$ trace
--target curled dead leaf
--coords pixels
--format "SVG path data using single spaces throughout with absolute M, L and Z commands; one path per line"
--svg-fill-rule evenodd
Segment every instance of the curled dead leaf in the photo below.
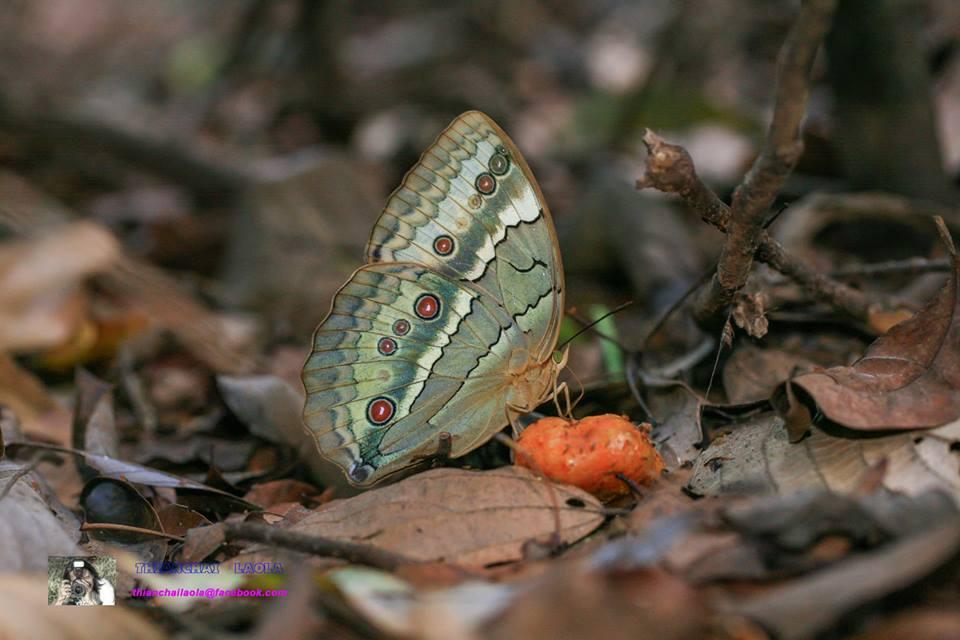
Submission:
M 754 293 L 740 293 L 734 303 L 731 315 L 734 323 L 752 337 L 761 338 L 768 332 L 769 322 L 766 316 L 766 309 L 769 303 L 766 294 L 759 292 Z
M 929 428 L 943 425 L 960 417 L 960 263 L 960 259 L 954 254 L 952 275 L 939 293 L 915 316 L 894 326 L 871 345 L 864 356 L 850 366 L 840 366 L 796 376 L 779 387 L 771 397 L 775 407 L 788 421 L 788 428 L 792 440 L 798 440 L 810 426 L 796 405 L 807 397 L 830 420 L 847 428 L 859 430 L 892 430 Z

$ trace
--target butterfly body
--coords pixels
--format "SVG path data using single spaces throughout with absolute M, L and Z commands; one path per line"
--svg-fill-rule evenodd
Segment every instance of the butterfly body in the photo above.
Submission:
M 502 130 L 483 114 L 471 111 L 454 120 L 402 181 L 374 226 L 367 248 L 367 262 L 335 295 L 331 311 L 315 332 L 313 350 L 302 372 L 307 398 L 303 418 L 323 454 L 342 467 L 353 484 L 369 485 L 439 451 L 442 433 L 454 458 L 480 445 L 521 414 L 531 410 L 553 395 L 559 363 L 553 359 L 563 309 L 563 274 L 554 229 L 540 190 L 520 153 Z

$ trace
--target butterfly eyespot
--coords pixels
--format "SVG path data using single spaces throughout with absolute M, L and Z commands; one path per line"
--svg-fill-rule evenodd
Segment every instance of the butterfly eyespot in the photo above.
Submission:
M 497 153 L 504 156 L 509 156 L 509 151 L 504 145 L 500 144 L 498 145 L 497 145 L 495 149 L 496 153 Z
M 393 417 L 396 411 L 396 405 L 394 401 L 384 396 L 380 396 L 372 400 L 367 407 L 367 419 L 373 424 L 378 426 L 386 423 Z
M 378 352 L 383 355 L 388 356 L 396 352 L 398 346 L 396 341 L 388 337 L 383 337 L 378 341 L 377 346 Z
M 454 249 L 454 241 L 450 236 L 442 235 L 436 238 L 433 243 L 433 248 L 436 253 L 441 256 L 446 256 L 451 254 Z
M 361 483 L 365 481 L 372 474 L 375 469 L 370 465 L 359 461 L 352 464 L 348 472 L 350 477 L 354 482 Z
M 402 319 L 396 321 L 393 325 L 393 331 L 396 335 L 401 336 L 405 335 L 409 332 L 411 327 L 409 321 Z
M 482 195 L 492 195 L 496 189 L 496 180 L 490 173 L 480 173 L 475 180 L 475 187 Z
M 414 310 L 417 316 L 423 319 L 428 320 L 437 317 L 440 311 L 440 300 L 434 294 L 421 294 L 416 300 L 414 306 Z
M 477 209 L 481 206 L 483 202 L 482 197 L 478 194 L 472 194 L 468 200 L 468 204 L 472 209 Z
M 500 153 L 492 155 L 488 164 L 490 171 L 497 176 L 501 176 L 508 172 L 510 162 L 507 156 Z

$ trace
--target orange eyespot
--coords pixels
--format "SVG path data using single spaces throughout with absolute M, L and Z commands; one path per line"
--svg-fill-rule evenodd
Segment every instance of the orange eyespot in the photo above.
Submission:
M 396 405 L 391 399 L 384 397 L 378 397 L 371 401 L 367 409 L 367 416 L 370 422 L 376 425 L 381 425 L 389 421 L 393 416 L 396 410 Z
M 378 352 L 383 355 L 391 355 L 396 352 L 398 346 L 396 341 L 388 337 L 383 337 L 378 341 L 377 346 Z
M 454 248 L 454 241 L 450 236 L 442 235 L 436 238 L 433 243 L 433 250 L 439 255 L 446 256 L 452 253 Z
M 411 327 L 409 321 L 401 319 L 396 321 L 393 325 L 393 330 L 396 335 L 401 336 L 405 335 L 409 332 Z
M 427 320 L 433 319 L 439 314 L 440 308 L 440 301 L 434 294 L 424 294 L 417 298 L 414 306 L 414 310 L 418 317 Z
M 476 188 L 481 194 L 488 195 L 492 194 L 496 188 L 496 181 L 494 177 L 487 173 L 482 173 L 477 176 L 475 183 Z

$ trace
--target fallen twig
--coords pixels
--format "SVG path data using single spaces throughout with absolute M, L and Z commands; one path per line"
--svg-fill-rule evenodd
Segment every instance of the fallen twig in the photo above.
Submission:
M 160 531 L 128 525 L 113 523 L 83 523 L 79 529 L 83 531 L 96 531 L 100 530 L 105 531 L 113 531 L 131 533 L 152 537 L 163 538 L 179 542 L 183 542 L 185 538 Z
M 948 258 L 932 259 L 920 257 L 913 257 L 904 259 L 854 265 L 850 265 L 830 271 L 830 275 L 834 277 L 866 277 L 889 276 L 914 276 L 928 273 L 949 272 L 952 268 L 952 263 Z
M 222 526 L 226 541 L 246 540 L 283 548 L 319 556 L 339 558 L 351 562 L 385 570 L 392 571 L 405 564 L 413 564 L 415 561 L 400 554 L 370 545 L 326 538 L 280 529 L 271 526 L 247 522 L 225 522 L 218 526 Z

